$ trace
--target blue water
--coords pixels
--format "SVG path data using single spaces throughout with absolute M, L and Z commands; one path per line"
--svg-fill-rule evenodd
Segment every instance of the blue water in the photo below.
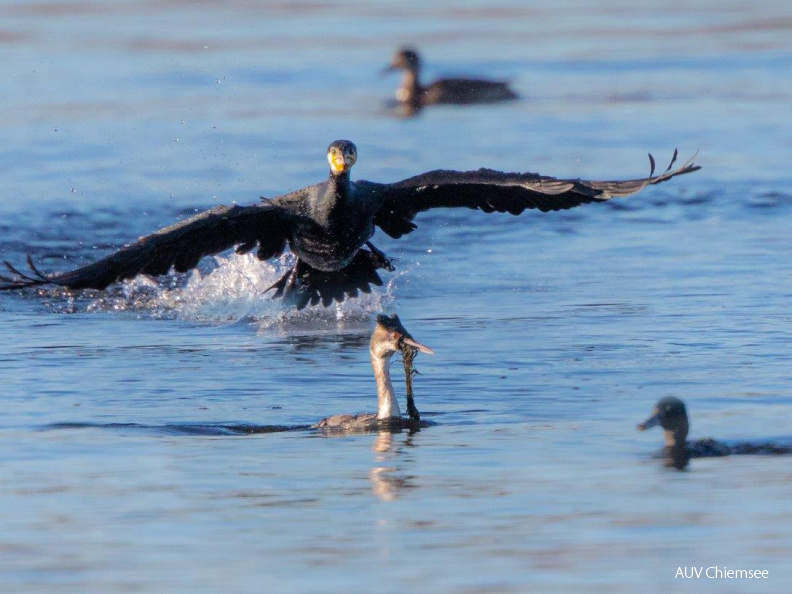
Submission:
M 671 3 L 399 2 L 192 3 L 176 1 L 50 2 L 0 1 L 4 83 L 0 96 L 0 254 L 18 265 L 31 252 L 44 270 L 68 270 L 194 211 L 222 203 L 247 203 L 315 183 L 326 175 L 325 147 L 336 138 L 351 138 L 360 148 L 355 177 L 390 182 L 434 168 L 492 168 L 594 179 L 647 175 L 649 150 L 661 164 L 678 146 L 684 159 L 698 149 L 702 170 L 617 202 L 550 214 L 492 215 L 469 211 L 424 213 L 414 234 L 399 241 L 374 237 L 399 268 L 373 296 L 323 312 L 292 313 L 260 294 L 284 266 L 233 255 L 204 262 L 199 273 L 166 286 L 141 278 L 103 294 L 68 295 L 55 291 L 0 295 L 0 467 L 0 590 L 12 592 L 423 591 L 485 592 L 790 591 L 792 456 L 694 460 L 685 473 L 666 471 L 655 458 L 661 434 L 634 430 L 658 398 L 674 394 L 687 400 L 694 437 L 790 440 L 792 403 L 792 199 L 789 157 L 792 146 L 792 8 L 784 1 Z M 417 433 L 324 437 L 308 431 L 229 436 L 211 427 L 305 425 L 333 413 L 371 411 L 376 405 L 366 346 L 375 313 L 397 311 L 409 330 L 437 354 L 417 357 L 416 404 L 437 425 Z M 525 100 L 500 106 L 429 109 L 413 120 L 393 117 L 384 106 L 398 81 L 377 76 L 395 48 L 408 41 L 423 50 L 428 78 L 455 73 L 508 78 Z M 675 580 L 678 566 L 769 570 L 767 580 Z

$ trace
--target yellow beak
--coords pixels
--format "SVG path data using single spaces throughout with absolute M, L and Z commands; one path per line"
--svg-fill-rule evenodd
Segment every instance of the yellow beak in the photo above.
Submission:
M 332 170 L 336 173 L 341 173 L 347 171 L 347 163 L 344 155 L 340 153 L 336 153 L 331 156 L 330 161 L 331 166 Z

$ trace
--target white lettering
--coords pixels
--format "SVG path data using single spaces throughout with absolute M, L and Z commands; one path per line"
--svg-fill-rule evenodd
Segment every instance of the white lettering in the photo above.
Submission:
M 706 568 L 700 567 L 684 567 L 678 566 L 675 576 L 675 579 L 680 577 L 686 579 L 701 578 L 702 573 L 709 579 L 769 579 L 769 570 L 746 570 L 742 569 L 738 570 L 728 569 L 725 567 L 711 566 Z

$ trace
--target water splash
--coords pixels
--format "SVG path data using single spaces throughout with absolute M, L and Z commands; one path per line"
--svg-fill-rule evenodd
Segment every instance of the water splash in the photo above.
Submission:
M 262 262 L 250 254 L 240 255 L 233 253 L 226 257 L 220 256 L 204 259 L 196 270 L 183 274 L 174 273 L 155 279 L 141 275 L 102 292 L 86 291 L 76 294 L 60 289 L 39 292 L 48 298 L 47 306 L 58 313 L 95 312 L 138 312 L 154 319 L 178 319 L 216 324 L 229 324 L 246 321 L 255 323 L 260 330 L 288 326 L 292 328 L 332 325 L 341 322 L 368 321 L 373 313 L 378 313 L 393 302 L 395 284 L 404 271 L 390 277 L 383 287 L 375 288 L 372 292 L 330 307 L 308 307 L 300 311 L 284 305 L 281 300 L 272 299 L 273 292 L 266 290 L 294 265 L 294 255 L 286 254 L 275 260 Z

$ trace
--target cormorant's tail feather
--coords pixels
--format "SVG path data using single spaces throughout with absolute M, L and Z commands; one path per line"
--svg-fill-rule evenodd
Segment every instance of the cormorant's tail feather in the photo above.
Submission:
M 341 303 L 347 298 L 357 297 L 360 292 L 367 294 L 371 292 L 371 285 L 382 286 L 383 282 L 376 270 L 385 267 L 382 260 L 369 251 L 361 249 L 350 264 L 338 271 L 322 271 L 315 269 L 298 259 L 294 267 L 266 290 L 276 289 L 273 298 L 282 298 L 299 310 L 305 308 L 308 304 L 329 307 L 334 301 Z

